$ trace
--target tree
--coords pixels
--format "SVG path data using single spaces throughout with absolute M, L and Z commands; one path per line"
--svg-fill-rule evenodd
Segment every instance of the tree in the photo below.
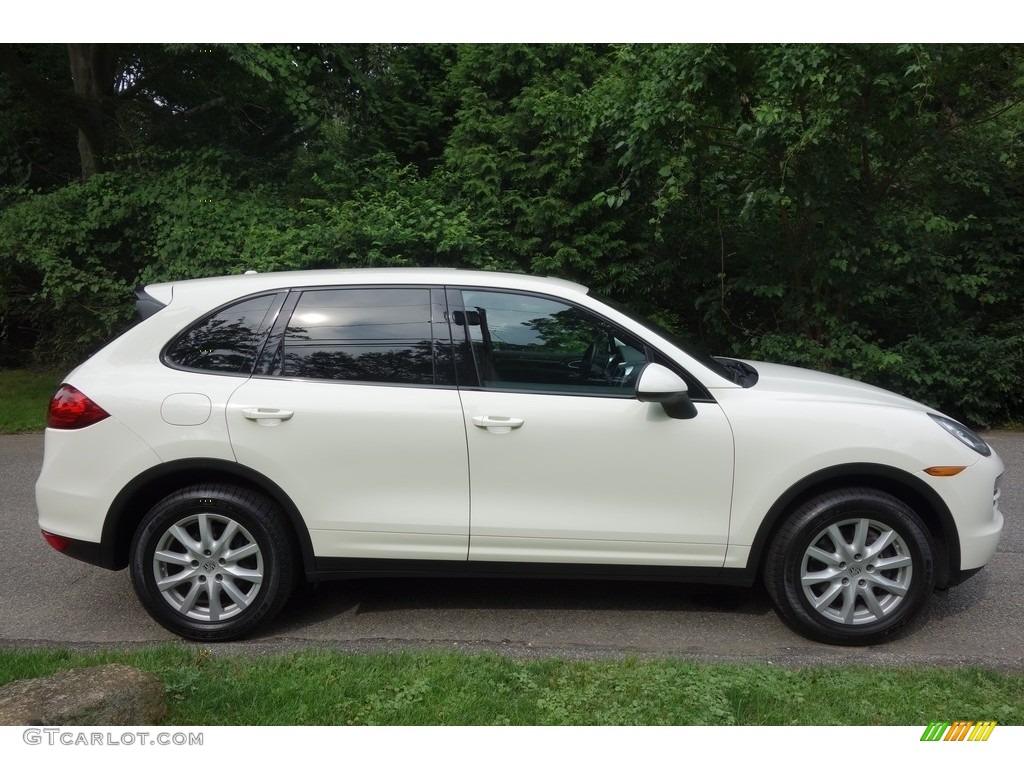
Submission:
M 117 66 L 115 48 L 111 44 L 67 44 L 74 96 L 74 106 L 71 112 L 78 130 L 78 146 L 82 169 L 82 178 L 87 178 L 106 169 L 107 163 L 106 153 L 107 135 L 112 126 L 114 115 L 114 88 Z
M 1017 241 L 1019 226 L 1010 222 L 1000 246 L 993 248 L 991 221 L 1007 216 L 1014 205 L 992 190 L 1020 189 L 1012 163 L 992 161 L 1020 143 L 1021 52 L 1008 46 L 643 46 L 624 48 L 598 93 L 604 119 L 613 130 L 624 179 L 602 196 L 613 206 L 630 206 L 653 222 L 660 263 L 674 264 L 669 283 L 697 302 L 676 302 L 672 308 L 689 324 L 698 324 L 711 347 L 858 375 L 980 419 L 997 402 L 1020 404 L 1008 368 L 1021 364 L 1021 331 L 997 320 L 1010 275 L 1021 268 L 1003 247 Z M 985 392 L 978 392 L 969 372 L 977 369 L 978 338 L 999 363 L 996 377 L 990 362 Z
M 1020 159 L 1024 134 L 1024 54 L 1018 46 L 824 45 L 134 45 L 3 46 L 0 55 L 0 308 L 22 347 L 37 337 L 37 354 L 68 357 L 112 331 L 128 309 L 133 283 L 237 271 L 331 266 L 433 264 L 527 271 L 578 279 L 647 311 L 713 351 L 811 366 L 877 382 L 981 422 L 1021 416 L 1024 344 Z

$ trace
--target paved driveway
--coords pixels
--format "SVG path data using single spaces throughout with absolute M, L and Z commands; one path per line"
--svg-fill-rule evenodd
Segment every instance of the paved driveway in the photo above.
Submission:
M 934 596 L 929 608 L 909 632 L 886 645 L 863 649 L 836 648 L 808 642 L 781 625 L 762 590 L 715 589 L 663 584 L 483 580 L 379 580 L 331 583 L 303 589 L 260 636 L 220 647 L 257 653 L 315 645 L 354 650 L 431 647 L 494 650 L 519 655 L 556 654 L 573 657 L 668 655 L 704 659 L 768 659 L 778 663 L 911 663 L 976 664 L 1024 670 L 1024 592 L 1020 587 L 1024 564 L 1024 433 L 991 433 L 987 437 L 1008 464 L 1002 506 L 1007 522 L 1000 548 L 990 566 L 960 587 Z M 32 487 L 42 459 L 42 436 L 0 436 L 0 644 L 17 647 L 62 644 L 85 647 L 163 643 L 177 639 L 149 619 L 134 597 L 126 571 L 108 572 L 56 554 L 41 540 L 36 525 Z

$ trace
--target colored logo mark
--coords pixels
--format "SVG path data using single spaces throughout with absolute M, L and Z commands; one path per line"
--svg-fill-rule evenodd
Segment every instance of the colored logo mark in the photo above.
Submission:
M 981 721 L 977 722 L 971 721 L 932 721 L 926 728 L 920 740 L 925 741 L 987 741 L 997 724 L 996 721 Z

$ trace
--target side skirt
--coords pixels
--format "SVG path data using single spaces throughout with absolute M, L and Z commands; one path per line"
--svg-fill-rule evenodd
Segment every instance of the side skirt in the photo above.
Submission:
M 751 569 L 666 566 L 606 565 L 563 563 L 541 563 L 408 560 L 394 559 L 330 558 L 316 557 L 316 571 L 307 574 L 307 579 L 312 582 L 346 579 L 404 577 L 503 578 L 649 581 L 713 584 L 748 587 L 753 585 L 757 576 Z

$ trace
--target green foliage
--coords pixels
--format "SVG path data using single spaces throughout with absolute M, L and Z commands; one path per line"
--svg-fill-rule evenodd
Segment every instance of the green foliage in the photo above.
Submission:
M 307 262 L 320 266 L 472 266 L 483 269 L 500 267 L 504 265 L 492 252 L 476 220 L 459 197 L 449 198 L 443 172 L 436 172 L 430 181 L 421 178 L 411 166 L 401 167 L 387 154 L 371 158 L 357 171 L 358 181 L 353 185 L 343 174 L 341 182 L 319 173 L 314 178 L 317 188 L 315 196 L 301 200 L 300 224 L 306 243 Z
M 1021 228 L 1012 212 L 1021 189 L 1013 164 L 1020 142 L 1020 52 L 1006 47 L 878 46 L 669 46 L 624 48 L 608 88 L 600 95 L 625 177 L 607 195 L 648 212 L 662 263 L 675 264 L 670 280 L 689 301 L 670 306 L 714 348 L 825 369 L 888 385 L 977 422 L 992 422 L 1020 409 L 1021 399 L 1009 382 L 1021 372 L 1021 330 L 1005 313 L 1022 302 L 1017 282 Z
M 73 353 L 108 336 L 129 314 L 130 308 L 113 298 L 131 291 L 123 272 L 132 256 L 119 229 L 118 210 L 122 218 L 128 210 L 109 178 L 95 177 L 91 184 L 65 187 L 51 194 L 24 193 L 17 202 L 0 211 L 0 247 L 6 255 L 6 278 L 0 302 L 6 306 L 8 323 L 13 326 L 28 325 L 38 333 L 37 359 L 41 362 L 63 362 Z
M 117 331 L 134 313 L 133 289 L 140 284 L 242 272 L 353 266 L 444 265 L 489 268 L 508 266 L 489 251 L 475 221 L 458 202 L 443 198 L 434 186 L 385 156 L 369 159 L 355 190 L 314 175 L 311 196 L 292 201 L 280 199 L 278 187 L 266 183 L 241 185 L 233 161 L 214 151 L 139 154 L 133 160 L 139 169 L 132 173 L 105 173 L 48 193 L 15 193 L 0 213 L 0 249 L 9 256 L 3 264 L 10 276 L 0 294 L 11 325 L 32 327 L 39 334 L 34 356 L 39 363 L 64 364 Z
M 578 279 L 660 317 L 711 351 L 806 365 L 879 383 L 983 425 L 1023 417 L 1024 361 L 1021 158 L 1024 129 L 1024 53 L 1016 46 L 884 45 L 120 45 L 115 48 L 120 74 L 112 89 L 109 172 L 77 183 L 74 130 L 61 129 L 67 69 L 61 46 L 16 46 L 0 60 L 0 105 L 8 117 L 0 133 L 0 315 L 6 316 L 6 349 L 34 348 L 39 361 L 71 360 L 113 332 L 131 313 L 130 289 L 137 283 L 256 269 L 422 264 L 536 272 Z
M 464 197 L 471 202 L 473 215 L 493 223 L 491 241 L 509 255 L 520 270 L 582 279 L 606 290 L 630 282 L 630 272 L 625 263 L 631 252 L 622 237 L 623 219 L 593 198 L 604 185 L 603 177 L 615 167 L 593 142 L 592 123 L 586 103 L 588 87 L 606 67 L 606 54 L 593 46 L 463 46 L 449 76 L 450 87 L 458 96 L 456 123 L 446 149 L 445 162 Z

